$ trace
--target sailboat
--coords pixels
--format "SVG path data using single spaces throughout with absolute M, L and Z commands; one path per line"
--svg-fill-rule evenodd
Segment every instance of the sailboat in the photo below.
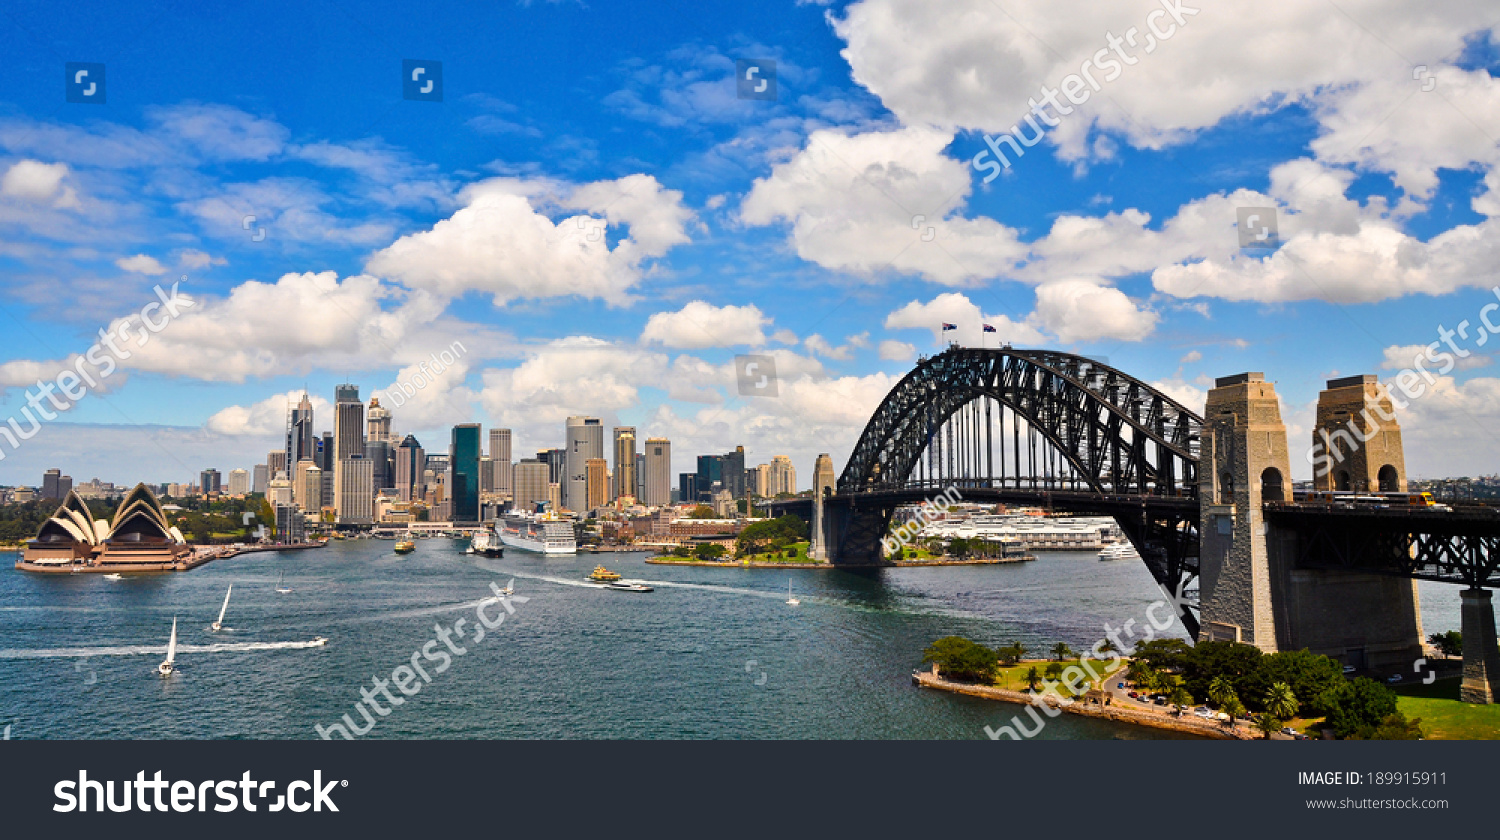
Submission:
M 172 630 L 168 648 L 166 660 L 159 665 L 157 671 L 158 675 L 164 678 L 170 676 L 175 670 L 174 665 L 177 642 L 177 620 L 174 615 Z
M 278 593 L 286 594 L 293 592 L 292 588 L 285 586 L 284 581 L 284 570 L 280 575 L 276 589 Z
M 801 601 L 792 595 L 792 582 L 789 577 L 788 586 L 788 598 L 786 602 L 789 605 L 796 606 L 800 605 Z
M 223 623 L 232 590 L 232 585 L 230 585 L 227 591 L 218 619 L 212 623 L 210 628 L 212 632 L 218 632 L 223 629 Z

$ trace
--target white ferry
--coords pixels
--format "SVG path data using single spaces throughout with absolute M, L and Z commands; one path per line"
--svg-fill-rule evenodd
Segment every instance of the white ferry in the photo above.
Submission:
M 547 514 L 536 516 L 514 514 L 504 517 L 498 529 L 500 539 L 505 545 L 533 552 L 547 554 L 576 554 L 577 546 L 572 522 Z
M 1140 559 L 1139 554 L 1131 543 L 1127 541 L 1122 541 L 1107 544 L 1098 552 L 1098 560 L 1105 561 L 1128 559 L 1132 560 Z

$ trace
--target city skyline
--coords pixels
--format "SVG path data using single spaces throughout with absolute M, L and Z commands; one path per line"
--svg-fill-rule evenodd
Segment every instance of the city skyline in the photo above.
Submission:
M 150 33 L 197 73 L 143 73 L 139 55 L 114 59 L 106 104 L 66 103 L 58 55 L 21 38 L 0 130 L 0 225 L 14 317 L 28 328 L 0 336 L 0 383 L 9 415 L 19 415 L 42 377 L 70 367 L 111 327 L 176 294 L 192 301 L 140 346 L 124 341 L 113 376 L 0 460 L 0 484 L 22 484 L 52 465 L 115 482 L 180 480 L 214 457 L 249 468 L 285 434 L 286 405 L 307 390 L 321 415 L 339 382 L 358 380 L 429 446 L 463 422 L 513 429 L 517 454 L 557 446 L 553 428 L 574 414 L 668 438 L 686 455 L 743 447 L 754 464 L 783 453 L 807 476 L 819 451 L 844 458 L 880 399 L 916 362 L 951 339 L 973 346 L 1006 342 L 1101 356 L 1199 409 L 1214 377 L 1259 370 L 1276 383 L 1293 441 L 1310 441 L 1317 394 L 1327 379 L 1371 373 L 1389 381 L 1426 356 L 1432 387 L 1401 413 L 1411 475 L 1422 478 L 1495 471 L 1500 445 L 1482 433 L 1500 420 L 1500 380 L 1478 328 L 1500 285 L 1487 245 L 1500 227 L 1499 38 L 1483 13 L 1458 3 L 1417 28 L 1383 5 L 1355 3 L 1346 16 L 1297 2 L 1258 30 L 1302 61 L 1233 49 L 1243 34 L 1231 15 L 1185 15 L 1148 51 L 1105 36 L 1145 26 L 1140 8 L 1002 15 L 960 1 L 928 14 L 889 0 L 844 4 L 803 3 L 750 19 L 712 2 L 699 14 L 726 24 L 717 43 L 664 10 L 588 10 L 586 22 L 630 35 L 581 57 L 569 34 L 586 12 L 556 3 L 481 10 L 473 27 L 412 20 L 408 32 L 448 66 L 443 102 L 402 101 L 396 72 L 405 56 L 363 41 L 281 41 L 276 55 L 235 35 L 238 19 L 189 9 Z M 516 68 L 484 58 L 480 31 L 535 31 L 535 60 Z M 745 98 L 735 85 L 736 60 L 774 61 L 779 93 L 772 99 Z M 734 357 L 751 353 L 775 360 L 776 394 L 744 391 Z M 70 30 L 82 52 L 123 25 L 119 12 L 104 10 Z M 1214 61 L 1222 83 L 1180 84 Z M 910 76 L 892 73 L 890 55 L 910 49 Z M 57 22 L 23 11 L 28 27 L 52 33 Z M 331 50 L 315 68 L 295 59 L 312 48 Z M 1346 60 L 1309 38 L 1348 44 Z M 1089 77 L 1096 55 L 1119 70 Z M 1311 463 L 1295 457 L 1293 478 L 1311 477 Z

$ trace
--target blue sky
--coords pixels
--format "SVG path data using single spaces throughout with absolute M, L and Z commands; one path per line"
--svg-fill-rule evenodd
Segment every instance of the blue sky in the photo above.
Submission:
M 276 445 L 287 395 L 304 387 L 325 402 L 346 378 L 370 396 L 419 375 L 421 361 L 459 341 L 457 363 L 395 411 L 395 427 L 442 449 L 449 424 L 473 421 L 516 428 L 518 454 L 560 444 L 564 416 L 588 413 L 673 439 L 678 471 L 696 454 L 746 445 L 751 464 L 789 453 L 805 482 L 818 451 L 840 464 L 875 405 L 949 320 L 971 344 L 988 321 L 1005 341 L 1098 355 L 1198 406 L 1213 377 L 1257 369 L 1277 383 L 1295 452 L 1310 438 L 1311 407 L 1324 378 L 1363 372 L 1393 377 L 1445 327 L 1477 317 L 1500 283 L 1500 89 L 1495 7 L 1465 2 L 1413 17 L 1392 1 L 1257 3 L 1253 26 L 1233 3 L 1187 12 L 1168 3 L 1035 3 L 1004 10 L 986 0 L 863 0 L 857 3 L 527 4 L 425 9 L 391 2 L 164 6 L 9 4 L 0 24 L 7 84 L 0 88 L 0 271 L 4 284 L 0 371 L 5 415 L 20 412 L 26 389 L 89 349 L 98 331 L 143 308 L 174 283 L 195 302 L 89 396 L 0 462 L 0 484 L 34 483 L 52 465 L 80 479 L 183 481 L 205 467 L 249 467 Z M 1413 476 L 1495 472 L 1500 391 L 1486 347 L 1475 346 L 1401 415 Z M 991 182 L 970 161 L 1029 113 L 1028 99 L 1061 85 L 1117 36 L 1154 25 L 1168 36 L 1126 50 L 1133 59 Z M 734 355 L 774 354 L 782 380 L 778 399 L 737 394 Z M 1239 249 L 1236 207 L 1276 207 L 1282 246 L 1269 253 Z M 441 61 L 442 102 L 402 99 L 402 60 Z M 776 61 L 776 101 L 737 98 L 734 60 Z M 105 64 L 105 104 L 66 101 L 67 62 Z

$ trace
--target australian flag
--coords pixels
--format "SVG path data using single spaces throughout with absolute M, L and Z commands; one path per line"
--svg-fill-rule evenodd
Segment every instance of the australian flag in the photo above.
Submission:
M 942 323 L 942 331 L 956 330 L 957 328 L 955 324 L 947 323 Z
M 993 333 L 997 332 L 996 328 L 989 324 L 982 324 L 983 332 L 988 333 Z

